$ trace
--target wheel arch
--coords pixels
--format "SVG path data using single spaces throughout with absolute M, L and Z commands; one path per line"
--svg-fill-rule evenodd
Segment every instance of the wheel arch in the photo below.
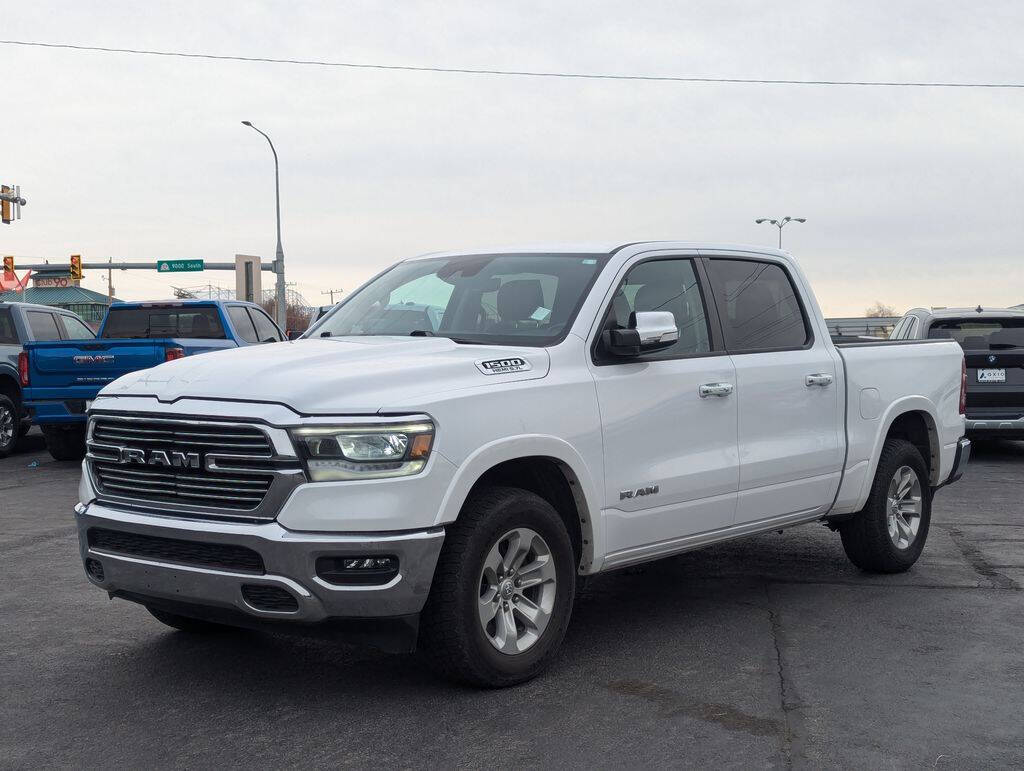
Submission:
M 598 520 L 600 508 L 597 492 L 584 460 L 572 446 L 557 437 L 532 435 L 506 438 L 483 446 L 461 464 L 446 492 L 435 524 L 444 524 L 456 520 L 468 497 L 481 485 L 498 484 L 519 487 L 534 492 L 549 502 L 563 518 L 573 543 L 579 572 L 585 574 L 595 571 L 596 556 L 601 554 L 601 530 Z
M 882 419 L 871 457 L 870 472 L 866 477 L 861 504 L 865 499 L 875 476 L 885 442 L 892 436 L 903 438 L 915 445 L 920 450 L 929 473 L 929 483 L 934 486 L 939 483 L 938 475 L 941 469 L 941 446 L 937 426 L 935 406 L 928 400 L 918 395 L 895 401 L 886 412 Z

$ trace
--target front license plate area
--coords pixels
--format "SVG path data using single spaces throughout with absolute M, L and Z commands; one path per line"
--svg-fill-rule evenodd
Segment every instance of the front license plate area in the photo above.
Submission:
M 1006 372 L 1005 368 L 989 368 L 987 369 L 979 369 L 977 373 L 977 382 L 982 383 L 1006 383 Z

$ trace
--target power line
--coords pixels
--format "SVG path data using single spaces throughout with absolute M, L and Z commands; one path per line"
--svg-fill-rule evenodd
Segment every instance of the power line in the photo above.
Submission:
M 94 52 L 128 54 L 196 59 L 378 70 L 523 77 L 597 80 L 768 85 L 849 86 L 921 88 L 1023 89 L 1024 83 L 951 82 L 939 81 L 892 81 L 742 78 L 600 73 L 591 73 L 427 66 L 379 64 L 375 63 L 210 54 L 173 51 L 93 46 L 75 44 L 32 41 L 0 40 L 0 45 L 22 46 Z

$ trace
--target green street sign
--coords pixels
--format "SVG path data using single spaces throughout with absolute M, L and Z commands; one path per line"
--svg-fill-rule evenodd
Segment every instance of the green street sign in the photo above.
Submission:
M 157 262 L 157 271 L 162 273 L 165 272 L 198 272 L 204 270 L 204 260 L 162 260 Z

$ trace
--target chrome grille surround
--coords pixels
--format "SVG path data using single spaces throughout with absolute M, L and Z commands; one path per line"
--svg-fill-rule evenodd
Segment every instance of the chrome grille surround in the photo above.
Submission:
M 116 507 L 200 518 L 273 521 L 291 491 L 307 479 L 285 430 L 254 423 L 215 419 L 159 418 L 146 414 L 111 414 L 94 411 L 90 418 L 87 435 L 87 469 L 98 500 Z

